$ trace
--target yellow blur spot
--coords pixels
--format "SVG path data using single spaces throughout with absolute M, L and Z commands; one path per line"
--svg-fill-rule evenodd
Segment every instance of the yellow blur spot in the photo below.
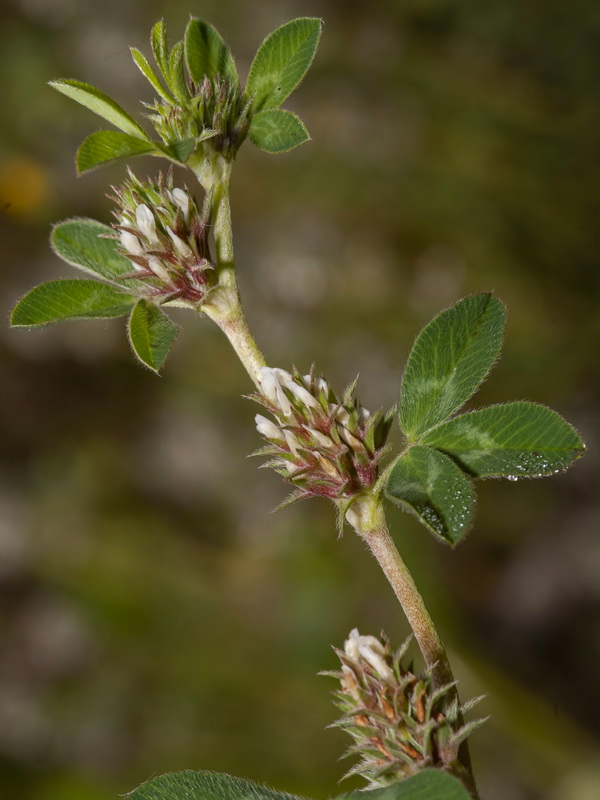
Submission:
M 36 213 L 45 202 L 48 195 L 49 187 L 48 177 L 45 169 L 38 161 L 26 156 L 16 156 L 3 161 L 0 165 L 0 209 L 5 213 L 19 217 L 28 217 Z

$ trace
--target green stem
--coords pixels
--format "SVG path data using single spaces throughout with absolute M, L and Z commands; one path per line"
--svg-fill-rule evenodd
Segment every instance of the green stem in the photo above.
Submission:
M 229 188 L 231 166 L 223 171 L 221 180 L 215 183 L 213 187 L 213 228 L 215 244 L 216 267 L 220 282 L 227 283 L 235 280 L 235 269 Z
M 431 671 L 434 682 L 438 688 L 455 681 L 445 649 L 422 598 L 406 565 L 400 555 L 389 533 L 382 502 L 377 496 L 368 495 L 352 504 L 349 516 L 356 531 L 366 543 L 379 564 L 400 603 L 414 634 L 426 664 Z
M 207 172 L 204 164 L 194 167 L 193 171 L 203 187 L 212 191 L 213 212 L 212 216 L 215 247 L 215 267 L 218 283 L 200 310 L 208 316 L 220 327 L 227 337 L 256 387 L 260 388 L 260 368 L 266 366 L 266 362 L 251 333 L 246 322 L 240 299 L 235 270 L 229 187 L 232 163 L 219 157 L 212 166 L 212 172 Z
M 213 313 L 211 306 L 204 306 L 203 311 L 214 320 L 225 334 L 256 387 L 260 390 L 260 368 L 266 366 L 266 361 L 248 328 L 247 324 L 240 307 L 239 317 L 233 314 L 219 320 Z
M 219 285 L 216 291 L 218 301 L 205 304 L 203 310 L 216 322 L 227 337 L 255 385 L 260 388 L 259 376 L 261 367 L 266 366 L 266 361 L 249 330 L 242 308 L 235 270 L 229 189 L 229 173 L 227 173 L 222 182 L 215 185 L 213 199 L 213 228 L 215 243 L 216 266 Z M 215 305 L 227 313 L 214 313 Z M 219 292 L 224 302 L 219 303 Z

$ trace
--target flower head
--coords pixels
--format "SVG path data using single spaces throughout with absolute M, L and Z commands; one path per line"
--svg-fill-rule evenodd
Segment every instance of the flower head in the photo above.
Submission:
M 129 170 L 129 179 L 119 188 L 113 187 L 118 208 L 115 212 L 117 223 L 113 226 L 117 231 L 123 254 L 131 261 L 134 268 L 133 276 L 144 283 L 142 295 L 164 301 L 179 300 L 196 307 L 202 303 L 213 285 L 212 268 L 207 240 L 209 204 L 200 212 L 193 197 L 185 190 L 173 187 L 172 175 L 160 175 L 157 182 L 142 182 Z
M 430 669 L 421 675 L 413 672 L 412 666 L 404 666 L 403 660 L 411 640 L 409 638 L 394 654 L 386 637 L 363 636 L 355 628 L 345 643 L 344 650 L 335 650 L 341 662 L 341 671 L 323 673 L 339 679 L 340 689 L 335 693 L 336 704 L 344 714 L 335 725 L 347 731 L 355 741 L 347 755 L 359 756 L 359 762 L 347 775 L 359 774 L 368 781 L 368 788 L 385 787 L 427 768 L 440 768 L 451 772 L 460 778 L 464 777 L 464 768 L 458 759 L 459 745 L 486 720 L 477 720 L 464 724 L 462 715 L 482 698 L 477 698 L 459 707 L 454 683 L 439 688 L 434 686 Z
M 187 80 L 187 100 L 180 104 L 158 100 L 148 106 L 149 112 L 148 117 L 166 145 L 194 139 L 197 147 L 219 153 L 227 157 L 233 157 L 247 135 L 250 121 L 250 105 L 238 85 L 217 75 L 212 77 L 206 76 L 198 83 L 194 83 L 191 79 Z
M 291 373 L 279 368 L 262 367 L 260 375 L 260 392 L 251 396 L 272 414 L 272 421 L 261 415 L 256 416 L 257 429 L 267 441 L 267 446 L 257 453 L 272 457 L 265 466 L 272 467 L 296 488 L 289 502 L 313 495 L 326 497 L 336 502 L 342 511 L 355 498 L 374 484 L 378 474 L 378 463 L 382 455 L 391 420 L 390 416 L 379 413 L 372 415 L 354 399 L 354 385 L 350 385 L 340 400 L 324 379 L 316 377 L 313 372 L 304 376 L 295 370 Z

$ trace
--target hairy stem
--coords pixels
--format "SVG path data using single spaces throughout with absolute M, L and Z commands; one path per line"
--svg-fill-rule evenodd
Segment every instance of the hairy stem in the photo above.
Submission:
M 215 243 L 216 267 L 220 282 L 231 285 L 231 281 L 235 282 L 235 269 L 233 243 L 233 237 L 229 191 L 230 172 L 226 171 L 221 180 L 213 186 L 213 230 Z
M 211 308 L 204 308 L 205 312 L 214 319 L 225 334 L 254 384 L 260 391 L 259 369 L 267 364 L 249 329 L 242 313 L 238 316 L 233 315 L 225 319 L 220 320 L 211 315 Z
M 213 213 L 212 214 L 215 249 L 215 267 L 218 280 L 218 284 L 202 307 L 202 312 L 211 318 L 224 332 L 254 384 L 260 389 L 259 371 L 262 366 L 266 366 L 266 362 L 247 325 L 241 304 L 235 271 L 235 267 L 229 189 L 231 163 L 219 159 L 214 163 L 212 172 L 207 173 L 205 167 L 197 167 L 194 171 L 200 183 L 212 192 Z
M 426 664 L 432 671 L 432 675 L 436 686 L 440 687 L 453 681 L 454 679 L 445 649 L 421 596 L 407 567 L 400 555 L 389 533 L 381 500 L 375 496 L 370 495 L 354 503 L 348 516 L 354 528 L 366 543 L 378 562 L 400 603 L 414 634 Z
M 365 541 L 380 566 L 402 607 L 427 666 L 430 669 L 435 686 L 441 687 L 454 682 L 454 677 L 446 651 L 414 581 L 394 543 L 389 532 L 381 499 L 376 495 L 368 495 L 354 503 L 348 513 L 347 518 L 361 538 Z M 463 779 L 473 798 L 477 800 L 478 796 L 471 765 L 467 742 L 461 744 L 457 755 L 463 767 Z M 449 696 L 458 699 L 458 693 L 455 688 Z

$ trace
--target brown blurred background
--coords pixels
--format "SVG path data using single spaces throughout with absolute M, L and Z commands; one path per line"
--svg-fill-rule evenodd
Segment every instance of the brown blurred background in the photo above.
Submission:
M 436 543 L 408 516 L 392 511 L 393 530 L 449 646 L 463 695 L 487 693 L 481 712 L 494 715 L 472 744 L 484 800 L 596 800 L 600 793 L 600 511 L 598 487 L 599 159 L 600 6 L 590 0 L 473 0 L 196 2 L 141 0 L 4 0 L 0 13 L 2 302 L 0 408 L 0 796 L 9 800 L 111 800 L 156 773 L 187 768 L 222 770 L 315 798 L 333 796 L 346 765 L 336 762 L 347 743 L 340 732 L 324 729 L 336 716 L 329 697 L 333 682 L 315 674 L 335 664 L 330 644 L 340 645 L 352 627 L 402 640 L 408 629 L 372 559 L 350 531 L 338 542 L 329 505 L 315 501 L 270 515 L 286 492 L 278 477 L 244 456 L 258 445 L 246 377 L 219 331 L 208 321 L 189 318 L 161 379 L 140 368 L 129 352 L 123 322 L 71 323 L 39 331 L 9 331 L 7 317 L 15 300 L 38 281 L 76 274 L 50 252 L 47 240 L 52 222 L 79 214 L 110 221 L 107 188 L 124 177 L 122 164 L 76 179 L 72 155 L 83 137 L 100 126 L 95 117 L 45 86 L 53 77 L 75 77 L 101 87 L 132 111 L 148 87 L 127 54 L 129 44 L 147 51 L 150 26 L 163 14 L 173 40 L 181 37 L 189 12 L 213 21 L 231 44 L 243 77 L 260 40 L 277 25 L 300 14 L 325 18 L 322 46 L 307 80 L 285 105 L 303 116 L 314 140 L 287 156 L 268 156 L 244 145 L 234 175 L 233 206 L 240 283 L 251 324 L 272 365 L 308 367 L 313 360 L 338 389 L 360 372 L 359 395 L 369 408 L 393 404 L 412 337 L 434 314 L 468 292 L 494 289 L 510 308 L 503 359 L 475 399 L 475 405 L 524 398 L 552 405 L 582 430 L 591 452 L 567 474 L 551 480 L 480 483 L 477 528 L 455 553 Z M 138 174 L 156 174 L 158 160 L 139 161 Z

